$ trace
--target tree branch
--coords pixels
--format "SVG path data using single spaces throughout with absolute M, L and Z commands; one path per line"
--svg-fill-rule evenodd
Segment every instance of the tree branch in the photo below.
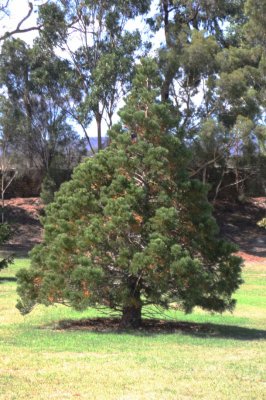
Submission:
M 29 10 L 27 15 L 23 18 L 22 19 L 18 24 L 16 30 L 18 30 L 19 31 L 21 26 L 23 23 L 24 22 L 31 16 L 33 9 L 33 5 L 30 1 L 28 4 L 29 4 Z
M 3 14 L 8 15 L 7 6 L 8 8 L 9 0 L 6 0 L 5 4 L 2 4 L 0 7 L 0 12 L 5 13 Z
M 210 165 L 215 163 L 218 159 L 222 158 L 222 155 L 220 154 L 216 155 L 218 156 L 214 155 L 214 158 L 206 162 L 202 165 L 195 171 L 192 171 L 189 175 L 190 178 L 192 178 L 192 177 L 197 175 L 201 170 Z
M 4 35 L 0 36 L 0 41 L 2 41 L 16 34 L 24 33 L 36 30 L 40 31 L 39 30 L 41 29 L 42 25 L 38 26 L 35 26 L 27 28 L 21 29 L 22 24 L 27 20 L 29 19 L 32 14 L 33 10 L 33 5 L 30 1 L 28 4 L 29 5 L 29 9 L 27 15 L 20 20 L 22 21 L 20 21 L 15 29 L 9 32 L 6 32 Z

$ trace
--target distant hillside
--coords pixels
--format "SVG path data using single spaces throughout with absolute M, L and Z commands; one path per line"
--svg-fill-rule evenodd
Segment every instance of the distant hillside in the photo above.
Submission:
M 98 148 L 98 138 L 96 137 L 90 137 L 90 142 L 93 149 L 97 150 Z M 103 147 L 106 147 L 108 143 L 108 139 L 110 138 L 106 137 L 103 137 L 102 139 Z M 86 147 L 88 152 L 92 151 L 91 150 L 89 145 L 87 142 Z

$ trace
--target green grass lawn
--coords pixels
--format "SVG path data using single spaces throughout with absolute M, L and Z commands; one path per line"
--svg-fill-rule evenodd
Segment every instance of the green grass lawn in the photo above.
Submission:
M 266 378 L 265 374 L 266 358 L 266 265 L 254 264 L 247 265 L 244 269 L 244 284 L 235 296 L 238 301 L 234 314 L 212 315 L 199 310 L 188 316 L 178 312 L 167 313 L 163 316 L 167 318 L 211 324 L 209 333 L 189 333 L 179 332 L 172 334 L 116 333 L 94 333 L 83 330 L 75 331 L 62 331 L 46 328 L 61 320 L 93 317 L 99 314 L 94 310 L 78 313 L 62 306 L 46 308 L 39 305 L 31 314 L 24 317 L 20 315 L 15 306 L 17 296 L 15 291 L 16 287 L 15 274 L 18 269 L 29 264 L 27 259 L 19 259 L 9 268 L 0 272 L 0 400 L 80 399 L 93 400 L 103 399 L 130 400 L 148 399 L 155 400 L 204 399 L 215 400 L 266 399 Z

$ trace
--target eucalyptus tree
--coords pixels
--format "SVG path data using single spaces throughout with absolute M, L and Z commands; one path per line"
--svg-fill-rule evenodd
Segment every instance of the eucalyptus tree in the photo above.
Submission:
M 36 41 L 32 48 L 20 39 L 11 39 L 4 42 L 1 53 L 0 76 L 0 83 L 3 91 L 2 102 L 2 129 L 9 138 L 10 142 L 16 151 L 23 155 L 28 167 L 36 167 L 48 171 L 59 155 L 63 156 L 65 147 L 71 144 L 75 147 L 78 143 L 77 136 L 69 124 L 65 110 L 64 87 L 64 75 L 67 71 L 67 62 L 61 60 L 51 51 L 43 50 L 40 43 Z
M 127 28 L 127 22 L 140 14 L 144 14 L 148 9 L 150 4 L 150 0 L 140 1 L 121 1 L 77 0 L 61 1 L 49 1 L 39 9 L 39 22 L 43 27 L 40 33 L 42 39 L 51 46 L 56 46 L 65 51 L 66 57 L 71 63 L 70 93 L 68 111 L 81 127 L 87 138 L 90 138 L 87 129 L 94 117 L 97 126 L 98 148 L 102 148 L 102 126 L 104 118 L 108 127 L 112 126 L 114 112 L 120 99 L 127 89 L 130 83 L 136 58 L 136 51 L 140 49 L 141 43 L 141 34 L 136 30 L 129 32 Z

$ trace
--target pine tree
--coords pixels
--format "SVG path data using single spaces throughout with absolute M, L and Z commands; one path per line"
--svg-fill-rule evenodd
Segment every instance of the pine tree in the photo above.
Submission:
M 110 146 L 76 168 L 71 181 L 62 185 L 53 202 L 47 207 L 44 221 L 45 235 L 44 243 L 35 247 L 32 253 L 32 264 L 30 270 L 21 270 L 18 275 L 18 292 L 21 298 L 17 306 L 22 313 L 29 312 L 37 302 L 47 305 L 55 303 L 67 304 L 79 310 L 92 306 L 103 305 L 122 312 L 121 324 L 125 327 L 138 327 L 141 323 L 142 306 L 154 304 L 167 308 L 172 302 L 188 313 L 196 306 L 219 312 L 233 309 L 235 302 L 230 296 L 240 285 L 241 260 L 232 254 L 234 246 L 218 238 L 218 229 L 207 199 L 207 188 L 200 181 L 188 179 L 187 169 L 189 155 L 178 129 L 178 120 L 170 102 L 159 102 L 161 83 L 155 62 L 145 58 L 138 67 L 132 90 L 120 115 L 122 123 L 117 124 L 110 132 Z

